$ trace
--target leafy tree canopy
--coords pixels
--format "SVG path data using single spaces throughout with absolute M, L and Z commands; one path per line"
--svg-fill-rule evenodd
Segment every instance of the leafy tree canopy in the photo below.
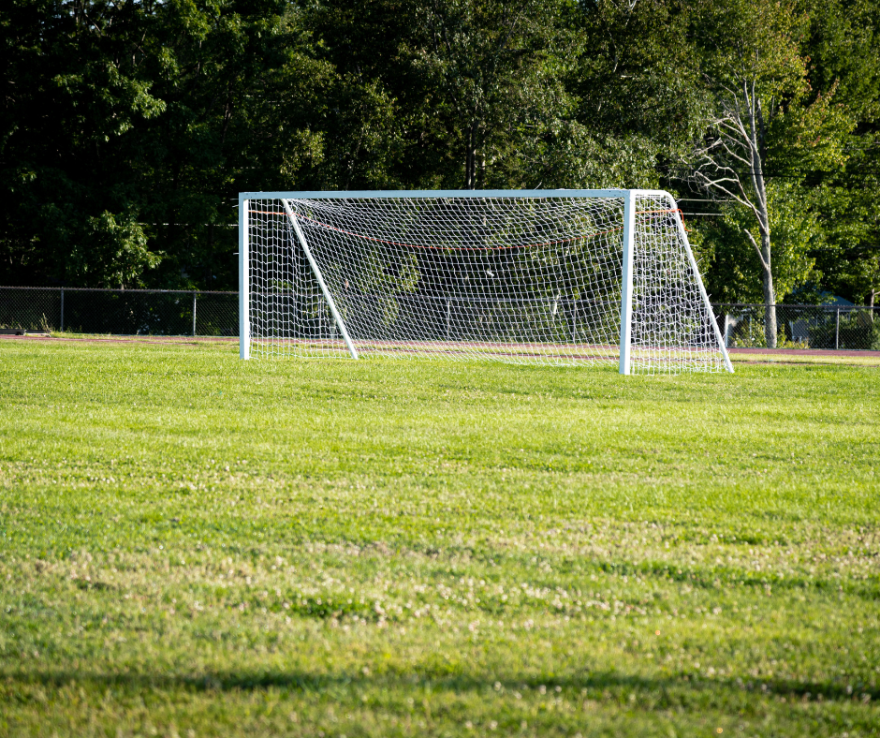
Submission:
M 880 12 L 872 0 L 516 0 L 313 0 L 12 0 L 0 7 L 0 33 L 4 54 L 0 116 L 0 266 L 4 283 L 235 289 L 237 192 L 269 189 L 655 187 L 690 188 L 674 176 L 696 166 L 695 143 L 710 141 L 720 101 L 752 78 L 765 104 L 761 146 L 770 232 L 776 240 L 773 265 L 780 295 L 806 281 L 859 300 L 873 300 L 880 290 L 880 231 L 871 193 L 879 178 L 880 54 L 877 34 Z M 706 258 L 710 291 L 726 299 L 762 299 L 760 267 L 748 237 L 761 241 L 760 229 L 745 210 L 721 192 L 720 217 L 690 224 Z

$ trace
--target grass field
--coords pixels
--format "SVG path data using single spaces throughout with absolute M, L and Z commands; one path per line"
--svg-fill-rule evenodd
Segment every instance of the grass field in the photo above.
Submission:
M 238 361 L 236 346 L 10 341 L 0 342 L 0 735 L 359 736 L 877 736 L 880 728 L 880 375 L 878 366 L 739 364 L 735 375 L 621 378 L 610 369 L 567 369 L 430 361 Z

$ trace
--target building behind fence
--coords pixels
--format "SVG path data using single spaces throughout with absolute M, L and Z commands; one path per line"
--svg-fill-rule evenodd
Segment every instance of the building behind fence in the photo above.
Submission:
M 880 350 L 880 308 L 854 305 L 776 305 L 777 332 L 777 347 L 853 350 Z M 718 304 L 713 307 L 727 347 L 753 348 L 766 346 L 765 329 L 765 304 Z
M 28 331 L 59 331 L 91 334 L 193 336 L 238 336 L 238 292 L 56 288 L 0 287 L 0 329 L 22 329 Z M 851 349 L 880 350 L 880 308 L 830 305 L 777 305 L 778 347 L 795 348 Z M 764 327 L 765 306 L 753 304 L 715 304 L 713 308 L 728 347 L 766 347 Z

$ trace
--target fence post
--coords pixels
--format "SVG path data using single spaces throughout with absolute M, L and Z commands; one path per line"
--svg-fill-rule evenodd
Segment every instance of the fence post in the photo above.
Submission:
M 840 313 L 840 309 L 841 308 L 837 307 L 836 312 L 836 317 L 835 340 L 835 350 L 839 349 L 839 341 Z
M 65 297 L 64 287 L 61 287 L 60 290 L 60 332 L 63 332 L 64 328 Z
M 192 312 L 193 316 L 192 321 L 192 334 L 195 338 L 196 334 L 196 327 L 197 305 L 197 292 L 193 290 L 193 295 Z

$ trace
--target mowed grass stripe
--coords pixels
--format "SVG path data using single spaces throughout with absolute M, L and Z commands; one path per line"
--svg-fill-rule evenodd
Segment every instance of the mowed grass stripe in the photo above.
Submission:
M 233 347 L 9 342 L 0 348 L 0 731 L 13 735 L 163 734 L 418 735 L 720 735 L 873 735 L 879 730 L 880 590 L 878 375 L 876 367 L 740 365 L 736 375 L 620 378 L 612 369 L 550 368 L 416 360 L 239 362 Z

